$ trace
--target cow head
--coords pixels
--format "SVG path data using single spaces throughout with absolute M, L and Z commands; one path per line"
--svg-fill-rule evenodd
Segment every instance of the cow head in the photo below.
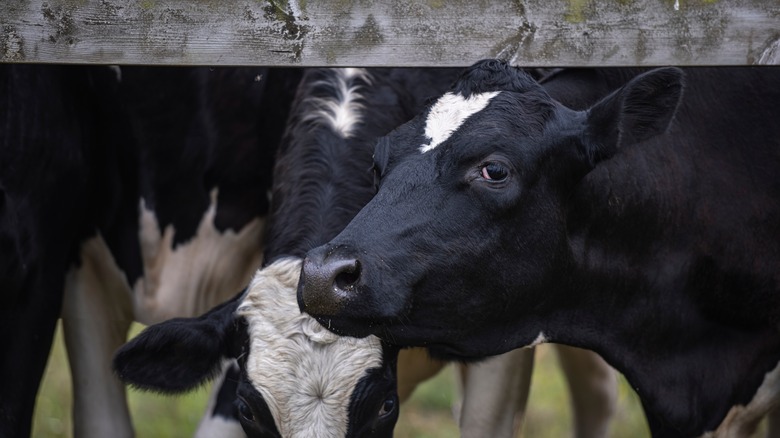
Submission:
M 356 338 L 340 337 L 330 332 L 309 316 L 300 312 L 295 297 L 301 264 L 300 258 L 281 259 L 257 272 L 247 289 L 230 301 L 197 318 L 179 318 L 151 326 L 119 350 L 114 360 L 115 371 L 123 381 L 139 388 L 168 393 L 188 391 L 213 377 L 221 370 L 224 360 L 237 359 L 241 370 L 237 393 L 238 418 L 249 437 L 334 437 L 359 436 L 390 437 L 398 414 L 395 373 L 397 349 L 384 346 L 377 337 Z
M 665 131 L 674 114 L 682 92 L 682 71 L 670 67 L 642 74 L 586 111 L 574 111 L 553 100 L 537 82 L 523 72 L 498 61 L 483 61 L 468 69 L 450 91 L 409 122 L 377 142 L 374 159 L 379 182 L 377 195 L 334 240 L 307 253 L 298 292 L 299 306 L 337 333 L 359 336 L 374 334 L 399 345 L 423 345 L 444 356 L 465 359 L 500 353 L 544 339 L 540 325 L 555 299 L 556 285 L 562 285 L 571 259 L 567 238 L 567 202 L 580 181 L 594 167 L 623 148 Z M 522 319 L 525 331 L 516 327 Z

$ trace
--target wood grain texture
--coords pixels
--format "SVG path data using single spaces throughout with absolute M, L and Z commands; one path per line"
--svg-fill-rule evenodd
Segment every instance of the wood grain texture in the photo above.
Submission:
M 385 66 L 466 66 L 481 58 L 502 57 L 522 66 L 737 65 L 780 63 L 780 0 L 386 0 L 236 0 L 1 0 L 0 5 L 0 62 L 208 65 Z

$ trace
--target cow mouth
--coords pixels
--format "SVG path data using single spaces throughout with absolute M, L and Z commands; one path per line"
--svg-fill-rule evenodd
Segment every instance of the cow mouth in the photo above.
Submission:
M 363 338 L 370 335 L 380 335 L 382 331 L 381 324 L 372 321 L 354 320 L 354 319 L 330 315 L 310 315 L 314 318 L 324 327 L 335 334 L 342 336 L 348 336 L 358 338 Z
M 438 333 L 432 337 L 430 341 L 421 342 L 414 334 L 417 330 L 421 330 L 421 327 L 413 327 L 402 323 L 387 321 L 379 322 L 375 320 L 357 320 L 336 316 L 312 316 L 323 326 L 336 335 L 360 338 L 368 336 L 376 336 L 388 344 L 403 348 L 414 347 L 423 347 L 429 350 L 433 357 L 448 360 L 456 360 L 468 362 L 484 358 L 480 356 L 476 356 L 471 352 L 462 348 L 459 344 L 448 342 L 438 336 Z

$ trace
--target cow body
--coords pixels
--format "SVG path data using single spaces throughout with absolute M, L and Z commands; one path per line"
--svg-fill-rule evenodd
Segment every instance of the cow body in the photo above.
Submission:
M 370 73 L 362 69 L 315 69 L 306 72 L 296 100 L 275 168 L 272 218 L 266 241 L 265 267 L 257 272 L 246 292 L 197 319 L 177 319 L 151 327 L 119 352 L 115 361 L 119 376 L 131 383 L 156 390 L 179 391 L 208 378 L 224 357 L 238 357 L 241 370 L 237 391 L 239 416 L 249 436 L 390 436 L 398 413 L 395 383 L 396 348 L 384 348 L 378 338 L 338 338 L 297 308 L 296 293 L 301 259 L 305 251 L 332 238 L 370 198 L 374 191 L 370 166 L 374 139 L 411 117 L 425 99 L 447 84 L 436 75 L 419 75 L 411 71 L 382 70 Z M 167 346 L 193 344 L 172 358 L 155 356 L 162 342 Z M 425 95 L 414 95 L 409 84 L 424 87 Z M 220 333 L 216 339 L 199 333 Z M 370 107 L 372 117 L 364 117 Z
M 61 314 L 74 384 L 74 423 L 76 436 L 132 436 L 132 429 L 122 387 L 109 366 L 114 349 L 123 343 L 131 320 L 154 322 L 176 315 L 199 314 L 239 290 L 259 263 L 262 251 L 261 240 L 262 218 L 267 213 L 272 161 L 294 85 L 295 71 L 268 76 L 268 69 L 165 69 L 7 65 L 0 69 L 3 93 L 1 112 L 4 120 L 0 135 L 0 278 L 2 298 L 3 377 L 0 428 L 1 436 L 28 436 L 36 390 L 48 353 L 56 320 Z
M 273 159 L 298 76 L 295 70 L 124 67 L 115 71 L 119 99 L 115 116 L 117 127 L 105 147 L 118 149 L 122 155 L 108 170 L 116 184 L 100 204 L 107 220 L 97 226 L 97 233 L 82 245 L 81 262 L 69 273 L 66 283 L 63 324 L 74 384 L 74 429 L 77 436 L 133 435 L 122 384 L 114 377 L 110 364 L 115 350 L 123 343 L 131 320 L 150 324 L 178 316 L 196 316 L 241 290 L 261 261 L 263 224 L 267 211 Z M 202 427 L 214 431 L 208 414 Z M 222 416 L 235 412 L 230 401 Z M 227 424 L 219 435 L 231 433 Z M 119 149 L 116 138 L 124 140 Z
M 423 345 L 444 357 L 468 360 L 546 341 L 593 349 L 624 374 L 640 395 L 654 436 L 696 436 L 708 431 L 729 432 L 728 423 L 753 403 L 762 414 L 775 403 L 776 395 L 753 400 L 761 384 L 771 394 L 780 354 L 780 242 L 780 93 L 778 69 L 687 69 L 684 94 L 681 70 L 665 69 L 643 74 L 628 70 L 576 70 L 557 74 L 540 84 L 502 63 L 488 61 L 472 67 L 456 84 L 453 91 L 436 102 L 419 116 L 380 141 L 374 156 L 382 177 L 378 194 L 337 238 L 307 254 L 299 295 L 300 306 L 339 333 L 357 335 L 373 333 L 403 345 Z

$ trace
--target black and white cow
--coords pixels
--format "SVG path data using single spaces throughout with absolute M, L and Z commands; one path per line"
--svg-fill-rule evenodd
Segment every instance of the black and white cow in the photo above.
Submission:
M 264 221 L 268 211 L 273 159 L 300 73 L 293 69 L 237 68 L 161 68 L 125 67 L 116 70 L 125 130 L 114 133 L 114 138 L 126 137 L 130 143 L 119 166 L 118 183 L 111 220 L 99 226 L 97 235 L 82 245 L 81 265 L 70 273 L 63 312 L 63 327 L 74 379 L 74 431 L 77 436 L 132 435 L 132 428 L 125 403 L 123 385 L 114 378 L 110 364 L 115 350 L 125 342 L 128 323 L 133 320 L 151 324 L 177 316 L 197 316 L 241 289 L 261 262 Z M 238 428 L 207 416 L 200 427 L 200 435 L 215 433 L 215 420 L 221 437 Z M 97 376 L 103 377 L 103 384 L 94 385 Z
M 371 156 L 376 138 L 409 119 L 422 108 L 425 99 L 441 94 L 449 84 L 443 74 L 455 78 L 456 70 L 445 74 L 441 71 L 338 69 L 313 69 L 305 73 L 275 165 L 272 215 L 266 243 L 264 268 L 258 271 L 243 293 L 199 318 L 175 319 L 149 328 L 119 351 L 115 360 L 116 372 L 125 381 L 136 386 L 164 392 L 178 392 L 192 388 L 212 376 L 226 358 L 237 358 L 242 369 L 237 388 L 238 409 L 244 429 L 249 436 L 309 437 L 314 436 L 390 436 L 398 414 L 396 390 L 396 347 L 384 347 L 376 336 L 360 339 L 336 336 L 298 309 L 296 293 L 302 255 L 336 235 L 374 194 Z
M 374 163 L 381 178 L 378 193 L 336 239 L 306 254 L 299 291 L 300 306 L 337 333 L 364 336 L 372 333 L 400 345 L 424 345 L 441 357 L 468 360 L 551 341 L 595 350 L 625 375 L 640 397 L 654 436 L 689 437 L 711 432 L 718 436 L 743 436 L 756 418 L 778 402 L 780 371 L 780 70 L 773 68 L 666 68 L 645 72 L 625 70 L 565 70 L 540 83 L 502 62 L 489 60 L 471 67 L 450 91 L 415 118 L 378 142 Z
M 369 170 L 375 138 L 411 117 L 427 97 L 442 93 L 456 71 L 328 69 L 308 72 L 300 91 L 275 172 L 274 212 L 266 249 L 267 267 L 258 273 L 243 301 L 218 310 L 228 319 L 233 309 L 250 322 L 248 334 L 238 334 L 251 337 L 251 345 L 242 365 L 244 375 L 239 391 L 247 432 L 259 434 L 268 427 L 285 436 L 313 434 L 327 429 L 337 436 L 356 434 L 352 425 L 369 423 L 381 408 L 360 415 L 359 407 L 392 399 L 388 362 L 377 362 L 378 358 L 391 359 L 392 351 L 379 354 L 378 341 L 362 344 L 320 333 L 318 324 L 297 312 L 296 295 L 298 262 L 285 257 L 301 257 L 305 251 L 332 238 L 373 194 L 373 184 Z M 526 352 L 514 352 L 469 369 L 461 420 L 463 436 L 514 436 L 514 414 L 524 406 L 530 371 Z M 562 359 L 581 368 L 566 371 L 576 388 L 575 399 L 583 402 L 577 408 L 580 436 L 601 436 L 614 402 L 602 398 L 613 393 L 614 378 L 603 370 L 598 358 L 574 352 L 562 352 Z M 138 356 L 150 348 L 143 343 L 125 356 L 135 368 L 120 372 L 133 384 L 171 392 L 184 389 L 155 379 L 177 379 L 168 370 L 160 373 L 159 357 L 139 364 Z M 399 373 L 401 400 L 408 396 L 414 386 L 442 366 L 411 349 L 401 353 Z M 332 394 L 324 402 L 341 401 L 332 406 L 338 411 L 320 410 L 332 422 L 327 426 L 306 420 L 319 402 L 311 404 L 312 391 L 296 393 L 302 375 L 310 376 L 309 384 L 324 386 L 339 382 L 344 391 Z M 171 323 L 156 328 L 167 340 L 187 333 L 173 333 L 182 322 Z M 368 369 L 382 364 L 385 373 L 368 373 L 375 377 L 358 381 Z M 375 434 L 386 434 L 394 421 L 392 416 Z M 321 375 L 311 371 L 312 365 L 327 368 Z M 201 322 L 189 320 L 184 327 L 199 327 Z M 339 359 L 339 369 L 323 365 Z M 360 396 L 348 397 L 350 390 L 358 391 Z M 349 415 L 340 410 L 349 402 Z M 231 399 L 230 391 L 223 391 L 225 399 Z M 526 364 L 525 372 L 513 370 Z
M 111 107 L 100 111 L 111 124 L 96 146 L 107 155 L 90 168 L 107 182 L 92 183 L 91 218 L 96 222 L 81 246 L 78 261 L 66 276 L 62 317 L 73 382 L 74 435 L 81 437 L 133 436 L 123 385 L 115 377 L 110 364 L 114 351 L 126 341 L 128 325 L 134 320 L 150 324 L 178 316 L 199 315 L 242 289 L 261 262 L 264 222 L 268 209 L 273 159 L 300 73 L 296 70 L 255 68 L 190 68 L 100 67 L 90 69 L 110 76 L 94 93 L 115 97 Z M 239 424 L 221 421 L 233 411 L 233 400 L 211 409 L 222 415 L 207 415 L 199 428 L 199 436 L 242 434 Z

